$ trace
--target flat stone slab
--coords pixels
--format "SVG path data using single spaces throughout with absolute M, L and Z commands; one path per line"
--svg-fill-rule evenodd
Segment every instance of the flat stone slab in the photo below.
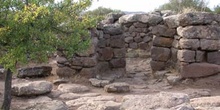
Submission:
M 58 86 L 58 90 L 60 90 L 62 92 L 71 93 L 75 93 L 88 92 L 90 89 L 87 87 L 83 85 L 75 84 L 61 84 Z
M 129 92 L 130 90 L 129 84 L 125 83 L 111 83 L 113 84 L 106 85 L 104 88 L 105 91 L 108 92 L 114 92 L 118 93 L 125 92 Z
M 12 85 L 12 95 L 19 96 L 32 96 L 45 94 L 51 92 L 52 88 L 53 88 L 53 84 L 51 82 L 45 81 L 31 81 L 23 80 L 25 81 L 14 83 Z
M 18 69 L 18 73 L 17 76 L 18 78 L 33 77 L 42 77 L 49 76 L 51 74 L 52 68 L 53 67 L 47 66 L 39 66 L 35 67 L 31 67 L 23 68 Z
M 110 81 L 108 80 L 101 80 L 94 78 L 93 78 L 89 79 L 89 80 L 94 87 L 104 87 L 106 85 L 110 84 Z
M 218 110 L 220 109 L 219 104 L 220 106 L 220 96 L 213 96 L 211 97 L 205 97 L 195 98 L 190 100 L 190 104 L 197 110 Z

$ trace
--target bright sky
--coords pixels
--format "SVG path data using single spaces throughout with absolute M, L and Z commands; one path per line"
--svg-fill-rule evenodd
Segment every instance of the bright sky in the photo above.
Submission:
M 119 9 L 119 10 L 132 12 L 139 11 L 147 12 L 152 11 L 157 8 L 161 5 L 168 2 L 170 0 L 97 0 L 99 1 L 95 0 L 94 1 L 90 9 L 92 10 L 98 8 L 100 6 L 113 9 Z M 219 4 L 220 4 L 220 0 L 207 0 L 205 1 L 209 1 L 209 5 L 208 5 L 212 10 L 213 8 L 213 7 Z

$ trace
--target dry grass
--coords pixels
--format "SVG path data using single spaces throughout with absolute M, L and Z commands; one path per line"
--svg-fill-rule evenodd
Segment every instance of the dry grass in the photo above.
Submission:
M 183 10 L 178 13 L 180 14 L 189 13 L 193 13 L 198 12 L 195 8 L 191 7 L 186 7 L 182 9 Z

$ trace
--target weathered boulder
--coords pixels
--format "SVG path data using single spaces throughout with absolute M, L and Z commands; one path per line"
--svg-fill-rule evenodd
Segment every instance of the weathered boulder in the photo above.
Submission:
M 104 88 L 105 91 L 108 92 L 117 92 L 115 93 L 119 92 L 117 93 L 125 92 L 129 92 L 130 90 L 129 85 L 126 83 L 111 83 L 113 84 L 106 85 Z
M 123 101 L 122 105 L 120 109 L 125 110 L 152 110 L 150 109 L 159 110 L 181 110 L 178 108 L 181 108 L 180 105 L 189 103 L 189 98 L 187 94 L 179 93 L 178 93 L 160 92 L 160 93 L 149 95 L 127 95 L 123 97 Z M 189 110 L 188 108 L 187 110 Z
M 182 14 L 178 17 L 178 21 L 180 26 L 196 25 L 204 25 L 211 24 L 213 20 L 214 22 L 215 18 L 213 13 L 203 13 L 199 12 L 201 13 L 186 13 Z
M 154 46 L 165 47 L 171 47 L 173 42 L 173 39 L 172 38 L 168 38 L 164 37 L 154 36 L 153 40 L 153 44 Z
M 111 13 L 107 14 L 107 15 L 103 21 L 101 22 L 104 24 L 112 24 L 116 22 L 121 16 L 125 15 L 125 13 L 121 12 L 117 12 L 119 13 Z
M 192 78 L 203 77 L 212 75 L 216 74 L 220 72 L 220 66 L 218 65 L 206 63 L 194 63 L 190 64 L 186 66 L 182 66 L 180 70 L 180 73 L 182 77 L 187 78 Z
M 175 29 L 171 29 L 164 25 L 158 25 L 154 27 L 153 26 L 152 32 L 154 35 L 163 36 L 169 37 L 173 38 L 176 33 L 176 30 Z
M 51 82 L 45 81 L 31 81 L 23 80 L 22 82 L 14 81 L 12 85 L 12 95 L 19 96 L 29 96 L 40 95 L 45 94 L 51 92 L 52 88 L 53 88 L 53 84 Z
M 52 67 L 48 66 L 38 66 L 36 67 L 32 67 L 22 68 L 18 69 L 18 73 L 17 76 L 18 78 L 33 77 L 42 77 L 50 75 L 52 70 Z
M 166 61 L 170 58 L 171 52 L 169 48 L 157 47 L 153 46 L 151 49 L 151 58 L 155 61 Z
M 198 38 L 202 39 L 217 40 L 219 39 L 220 27 L 218 26 L 210 25 L 206 25 L 208 26 L 192 26 L 182 27 L 178 27 L 177 30 L 178 35 L 179 35 L 184 38 L 191 39 L 200 39 Z
M 179 61 L 188 62 L 195 62 L 195 54 L 196 56 L 195 51 L 189 50 L 178 50 L 177 57 Z
M 71 93 L 75 93 L 88 92 L 90 89 L 87 87 L 83 85 L 75 84 L 61 84 L 58 86 L 58 90 L 62 92 Z
M 220 51 L 215 51 L 217 52 L 208 52 L 207 57 L 207 61 L 208 63 L 212 63 L 215 64 L 220 65 Z

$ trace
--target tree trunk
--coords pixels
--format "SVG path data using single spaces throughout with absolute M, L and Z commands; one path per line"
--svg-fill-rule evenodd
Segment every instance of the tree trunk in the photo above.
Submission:
M 7 69 L 7 73 L 5 79 L 4 95 L 4 99 L 3 104 L 1 108 L 1 109 L 6 110 L 10 110 L 11 100 L 11 92 L 12 78 L 12 71 L 9 69 Z

